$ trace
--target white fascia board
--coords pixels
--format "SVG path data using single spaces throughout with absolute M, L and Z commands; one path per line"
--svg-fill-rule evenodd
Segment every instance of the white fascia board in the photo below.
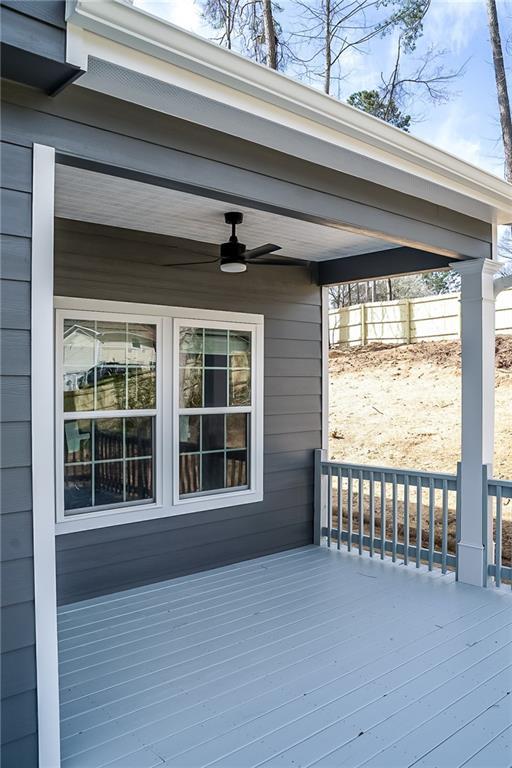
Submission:
M 67 61 L 86 70 L 89 55 L 141 73 L 288 127 L 312 137 L 364 156 L 375 161 L 475 200 L 490 211 L 481 217 L 497 224 L 512 223 L 512 185 L 486 171 L 294 79 L 261 65 L 154 16 L 122 0 L 68 0 L 67 23 Z M 423 197 L 423 184 L 419 184 L 418 197 Z M 386 186 L 386 180 L 379 177 L 379 183 Z

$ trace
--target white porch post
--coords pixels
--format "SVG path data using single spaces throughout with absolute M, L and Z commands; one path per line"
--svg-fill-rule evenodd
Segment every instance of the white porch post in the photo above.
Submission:
M 486 565 L 486 552 L 491 552 L 492 525 L 485 525 L 483 518 L 484 500 L 486 493 L 483 466 L 487 464 L 489 476 L 492 472 L 494 440 L 495 305 L 493 279 L 501 267 L 498 263 L 484 258 L 455 263 L 450 266 L 461 274 L 461 302 L 462 394 L 461 494 L 460 507 L 460 540 L 458 544 L 458 580 L 471 585 L 485 586 L 487 582 Z M 487 530 L 487 541 L 483 541 Z

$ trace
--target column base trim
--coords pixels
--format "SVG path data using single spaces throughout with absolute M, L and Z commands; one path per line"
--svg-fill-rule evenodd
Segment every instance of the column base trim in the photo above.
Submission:
M 457 572 L 457 579 L 459 582 L 475 586 L 483 587 L 487 586 L 487 574 L 484 575 L 485 549 L 482 545 L 476 545 L 468 543 L 459 542 L 457 546 L 458 565 Z

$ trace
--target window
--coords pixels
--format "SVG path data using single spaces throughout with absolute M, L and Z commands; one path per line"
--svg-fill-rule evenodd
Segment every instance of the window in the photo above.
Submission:
M 63 531 L 94 527 L 251 502 L 262 499 L 262 318 L 254 316 L 82 300 L 60 299 L 56 301 L 57 399 L 57 466 L 62 468 L 58 478 L 57 521 Z M 127 312 L 136 307 L 137 314 Z
M 179 372 L 179 491 L 181 499 L 191 494 L 206 493 L 248 487 L 250 456 L 249 438 L 251 431 L 252 398 L 251 393 L 251 332 L 247 330 L 193 326 L 178 324 Z

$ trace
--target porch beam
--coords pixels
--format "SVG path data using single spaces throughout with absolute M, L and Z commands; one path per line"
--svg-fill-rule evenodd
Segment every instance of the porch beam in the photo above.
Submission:
M 458 581 L 477 586 L 487 586 L 487 566 L 492 550 L 492 525 L 487 490 L 487 477 L 492 475 L 494 443 L 495 300 L 494 295 L 494 277 L 501 265 L 486 258 L 455 263 L 450 266 L 461 275 L 461 325 L 462 369 L 462 416 L 460 503 L 460 538 L 457 544 L 458 564 Z
M 324 261 L 318 264 L 317 281 L 319 285 L 327 285 L 366 280 L 378 279 L 436 269 L 449 269 L 452 260 L 448 257 L 411 247 L 397 247 L 348 257 Z

